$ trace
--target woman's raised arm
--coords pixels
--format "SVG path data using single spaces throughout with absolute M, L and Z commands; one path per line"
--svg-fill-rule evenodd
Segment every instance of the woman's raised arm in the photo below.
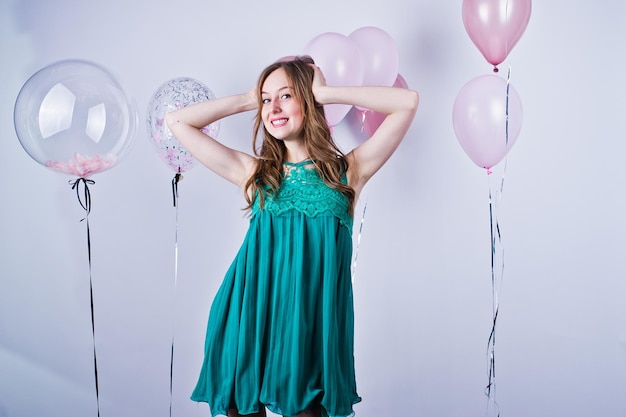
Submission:
M 313 83 L 313 89 L 316 100 L 319 104 L 346 104 L 368 109 L 388 115 L 373 135 L 366 141 L 347 154 L 347 158 L 352 162 L 348 173 L 350 184 L 358 193 L 369 179 L 379 170 L 395 151 L 405 136 L 414 118 L 419 102 L 418 93 L 412 90 L 402 88 L 375 86 L 353 86 L 341 87 L 327 86 L 321 70 L 315 66 L 315 75 Z
M 201 131 L 203 127 L 228 116 L 239 113 L 256 109 L 258 104 L 255 91 L 246 93 L 223 97 L 198 103 L 166 114 L 166 122 L 169 128 L 180 143 L 199 161 L 208 168 L 224 178 L 240 187 L 244 186 L 246 181 L 251 174 L 256 160 L 251 155 L 226 146 Z

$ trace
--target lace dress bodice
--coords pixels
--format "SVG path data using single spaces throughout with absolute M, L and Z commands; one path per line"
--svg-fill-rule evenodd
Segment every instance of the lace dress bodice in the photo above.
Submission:
M 306 160 L 298 163 L 285 163 L 287 169 L 277 195 L 267 194 L 263 209 L 268 211 L 275 215 L 280 215 L 292 210 L 296 210 L 310 217 L 315 217 L 323 213 L 331 213 L 339 219 L 342 225 L 352 229 L 353 219 L 348 210 L 348 200 L 342 193 L 327 186 L 312 165 L 314 161 Z M 252 207 L 252 218 L 261 210 L 258 197 Z

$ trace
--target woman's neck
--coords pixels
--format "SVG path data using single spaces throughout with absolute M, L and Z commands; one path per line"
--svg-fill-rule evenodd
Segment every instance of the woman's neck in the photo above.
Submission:
M 297 163 L 311 158 L 310 157 L 303 143 L 299 143 L 297 144 L 293 143 L 287 144 L 286 142 L 286 148 L 285 161 L 295 163 Z

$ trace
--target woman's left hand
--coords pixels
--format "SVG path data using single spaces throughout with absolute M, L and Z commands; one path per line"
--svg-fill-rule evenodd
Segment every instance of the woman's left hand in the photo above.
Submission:
M 310 64 L 314 71 L 314 74 L 312 84 L 312 91 L 314 95 L 317 102 L 323 104 L 321 100 L 321 95 L 319 94 L 320 90 L 327 86 L 326 80 L 322 71 L 318 66 L 314 64 Z

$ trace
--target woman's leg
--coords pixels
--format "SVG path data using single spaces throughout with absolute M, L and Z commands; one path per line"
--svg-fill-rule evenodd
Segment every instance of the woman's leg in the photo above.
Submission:
M 316 410 L 311 410 L 300 413 L 292 417 L 321 417 L 321 410 L 318 408 L 314 409 Z
M 237 410 L 233 409 L 228 410 L 228 417 L 266 417 L 266 410 L 267 409 L 263 408 L 258 412 L 253 414 L 240 415 Z

